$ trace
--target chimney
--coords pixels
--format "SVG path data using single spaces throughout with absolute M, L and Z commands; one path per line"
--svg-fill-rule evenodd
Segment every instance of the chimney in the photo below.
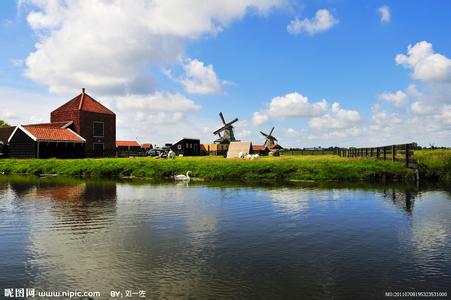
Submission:
M 85 94 L 85 88 L 82 88 L 82 93 Z

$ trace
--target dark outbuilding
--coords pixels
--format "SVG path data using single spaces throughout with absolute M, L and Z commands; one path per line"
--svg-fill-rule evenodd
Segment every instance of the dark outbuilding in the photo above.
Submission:
M 199 156 L 200 154 L 200 140 L 198 139 L 188 138 L 184 138 L 179 141 L 171 146 L 171 148 L 177 155 L 190 156 Z

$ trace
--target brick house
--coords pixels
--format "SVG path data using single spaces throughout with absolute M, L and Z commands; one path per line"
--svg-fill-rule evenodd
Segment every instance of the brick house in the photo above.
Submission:
M 85 139 L 84 156 L 89 157 L 114 156 L 116 151 L 116 115 L 111 111 L 86 93 L 84 87 L 81 93 L 63 105 L 51 112 L 51 122 L 64 122 L 73 121 L 70 129 Z

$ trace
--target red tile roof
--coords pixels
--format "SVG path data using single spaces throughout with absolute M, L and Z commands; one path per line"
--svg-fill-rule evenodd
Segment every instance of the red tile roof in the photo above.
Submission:
M 70 111 L 77 110 L 93 112 L 105 114 L 114 115 L 114 113 L 90 96 L 84 92 L 81 93 L 55 110 L 56 111 Z
M 261 145 L 253 145 L 252 148 L 252 150 L 257 151 L 262 151 L 266 149 L 268 147 Z
M 116 147 L 141 147 L 141 145 L 136 141 L 116 141 Z
M 59 128 L 63 128 L 67 125 L 73 121 L 65 121 L 63 122 L 57 122 L 45 123 L 29 124 L 23 125 L 21 126 L 32 127 L 50 127 Z
M 145 149 L 154 147 L 151 145 L 153 144 L 147 143 L 143 144 L 140 146 Z
M 37 141 L 47 141 L 68 142 L 74 142 L 83 143 L 86 141 L 69 129 L 58 127 L 52 126 L 48 123 L 46 124 L 36 124 L 26 125 L 22 126 L 26 131 L 36 138 Z

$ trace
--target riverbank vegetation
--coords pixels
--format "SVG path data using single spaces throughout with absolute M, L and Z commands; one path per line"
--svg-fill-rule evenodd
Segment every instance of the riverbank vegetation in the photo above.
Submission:
M 142 177 L 158 179 L 167 178 L 177 174 L 183 174 L 190 170 L 195 178 L 203 180 L 280 181 L 323 180 L 346 181 L 373 181 L 380 180 L 409 181 L 414 179 L 414 171 L 404 167 L 402 163 L 395 163 L 388 161 L 381 161 L 343 158 L 332 155 L 299 155 L 295 156 L 275 157 L 265 157 L 255 160 L 225 159 L 221 157 L 179 157 L 174 160 L 147 158 L 120 158 L 58 160 L 60 159 L 36 160 L 24 160 L 6 159 L 0 161 L 0 172 L 7 174 L 54 174 L 70 176 L 95 177 Z
M 149 158 L 116 158 L 63 160 L 57 159 L 40 160 L 30 159 L 25 160 L 11 159 L 0 160 L 0 172 L 7 174 L 33 174 L 37 175 L 50 174 L 96 178 L 123 177 L 134 177 L 158 179 L 168 178 L 177 174 L 185 174 L 189 169 L 197 180 L 214 181 L 225 181 L 234 180 L 250 182 L 263 181 L 281 182 L 296 181 L 399 181 L 407 182 L 415 181 L 415 169 L 405 168 L 404 163 L 361 158 L 347 158 L 334 155 L 294 155 L 296 156 L 265 157 L 255 160 L 225 159 L 221 157 L 210 156 L 204 157 L 179 157 L 173 160 Z M 448 181 L 451 179 L 451 150 L 415 151 L 414 159 L 418 162 L 420 172 L 420 178 Z
M 422 175 L 428 178 L 445 182 L 451 182 L 451 149 L 436 149 L 434 150 L 425 150 L 415 151 L 413 157 L 417 164 Z

